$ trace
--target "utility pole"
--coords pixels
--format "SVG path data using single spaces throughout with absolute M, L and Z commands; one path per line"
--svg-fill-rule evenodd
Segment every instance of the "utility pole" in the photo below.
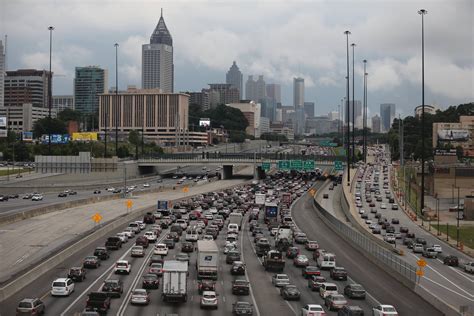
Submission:
M 50 32 L 50 48 L 49 59 L 48 90 L 48 121 L 49 125 L 48 130 L 48 154 L 51 155 L 51 122 L 52 116 L 51 118 L 52 104 L 52 52 L 52 32 L 55 28 L 53 26 L 49 26 L 48 29 Z
M 363 95 L 363 160 L 365 164 L 367 161 L 367 77 L 366 66 L 367 60 L 363 59 L 364 67 L 364 74 Z
M 116 72 L 115 76 L 116 82 L 115 93 L 116 99 L 115 97 L 116 108 L 115 106 L 116 110 L 115 116 L 116 114 L 115 127 L 115 153 L 118 158 L 118 132 L 120 116 L 121 111 L 120 110 L 120 105 L 118 93 L 118 48 L 119 44 L 115 42 L 114 47 L 115 45 L 115 52 L 116 58 L 115 62 L 116 62 L 115 68 Z
M 355 60 L 355 48 L 356 44 L 352 43 L 351 45 L 352 49 L 352 99 L 352 161 L 354 165 L 356 161 L 355 154 Z
M 343 33 L 346 35 L 346 63 L 347 67 L 346 82 L 346 115 L 347 131 L 346 135 L 347 137 L 347 154 L 346 152 L 347 166 L 348 170 L 347 171 L 347 184 L 349 187 L 350 183 L 350 170 L 351 166 L 350 151 L 350 134 L 349 113 L 349 54 L 348 37 L 351 32 L 347 30 Z

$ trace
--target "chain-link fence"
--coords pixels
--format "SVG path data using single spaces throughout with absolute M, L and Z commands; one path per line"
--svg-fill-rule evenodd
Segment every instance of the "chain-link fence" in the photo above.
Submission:
M 347 240 L 366 253 L 370 254 L 378 262 L 396 272 L 402 276 L 414 286 L 416 282 L 416 268 L 413 266 L 400 259 L 398 255 L 387 249 L 381 246 L 366 236 L 340 221 L 328 212 L 315 200 L 314 201 L 315 205 L 322 215 L 322 219 L 336 230 L 341 235 Z

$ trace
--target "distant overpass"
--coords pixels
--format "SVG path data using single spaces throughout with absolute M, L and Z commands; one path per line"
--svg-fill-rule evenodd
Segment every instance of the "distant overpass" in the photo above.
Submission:
M 315 167 L 333 166 L 336 161 L 340 161 L 344 164 L 345 160 L 344 156 L 307 155 L 284 153 L 213 153 L 206 152 L 202 153 L 189 153 L 163 154 L 139 159 L 137 162 L 139 168 L 151 168 L 162 165 L 223 165 L 223 178 L 226 179 L 232 177 L 232 167 L 242 165 L 254 165 L 257 175 L 261 163 L 266 162 L 264 163 L 278 164 L 279 161 L 292 161 L 296 160 L 305 161 L 314 161 Z

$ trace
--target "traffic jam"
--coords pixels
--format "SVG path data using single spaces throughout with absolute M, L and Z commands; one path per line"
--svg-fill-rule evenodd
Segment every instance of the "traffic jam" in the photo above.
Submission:
M 158 201 L 156 210 L 145 214 L 143 219 L 132 222 L 115 234 L 108 237 L 80 262 L 68 269 L 66 274 L 52 281 L 50 295 L 42 298 L 26 298 L 20 301 L 17 308 L 17 314 L 45 314 L 58 295 L 76 299 L 63 306 L 61 315 L 152 315 L 173 314 L 186 315 L 196 310 L 216 311 L 220 314 L 247 315 L 257 314 L 260 306 L 271 302 L 260 302 L 258 307 L 251 288 L 261 281 L 249 279 L 244 253 L 251 254 L 261 265 L 267 276 L 266 288 L 273 288 L 275 292 L 269 292 L 269 300 L 283 300 L 294 314 L 301 315 L 397 315 L 395 308 L 390 305 L 375 306 L 366 300 L 367 293 L 362 285 L 350 282 L 350 272 L 336 264 L 338 258 L 328 249 L 321 249 L 316 240 L 308 240 L 305 233 L 299 229 L 292 219 L 292 203 L 314 186 L 318 180 L 325 180 L 326 176 L 318 169 L 314 172 L 276 172 L 265 179 L 216 192 L 210 192 L 177 201 Z M 102 269 L 109 269 L 98 277 L 87 277 L 96 270 L 100 274 Z M 251 251 L 243 247 L 244 243 L 251 245 Z M 75 292 L 81 286 L 81 295 Z

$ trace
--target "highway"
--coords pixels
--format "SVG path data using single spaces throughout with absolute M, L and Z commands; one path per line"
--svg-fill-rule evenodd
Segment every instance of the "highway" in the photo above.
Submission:
M 364 286 L 374 299 L 382 304 L 389 304 L 395 306 L 400 315 L 442 315 L 441 313 L 421 298 L 399 282 L 396 278 L 374 264 L 362 253 L 356 250 L 345 240 L 335 233 L 321 221 L 317 212 L 313 205 L 312 198 L 308 193 L 294 204 L 292 215 L 297 225 L 307 234 L 309 239 L 318 241 L 320 247 L 335 254 L 337 266 L 341 266 L 347 269 L 349 277 L 354 281 Z M 318 296 L 317 300 L 321 301 Z
M 450 305 L 456 310 L 459 310 L 460 306 L 469 306 L 474 311 L 474 276 L 467 274 L 459 268 L 451 267 L 443 264 L 442 259 L 423 258 L 427 261 L 428 265 L 424 270 L 425 274 L 421 279 L 419 285 L 427 290 L 441 300 Z M 398 204 L 398 210 L 392 210 L 391 205 L 385 195 L 385 190 L 381 190 L 382 196 L 382 201 L 378 201 L 372 196 L 375 207 L 370 207 L 365 198 L 364 190 L 366 181 L 369 177 L 367 173 L 361 174 L 360 191 L 362 194 L 362 208 L 368 216 L 368 220 L 378 223 L 375 214 L 369 210 L 374 209 L 390 222 L 394 218 L 399 219 L 399 224 L 392 224 L 398 233 L 400 226 L 408 227 L 409 231 L 415 233 L 415 237 L 421 237 L 425 239 L 428 245 L 438 244 L 442 246 L 443 251 L 443 255 L 455 255 L 464 262 L 473 260 L 466 255 L 444 243 L 420 227 L 409 218 Z M 422 253 L 413 253 L 413 250 L 404 245 L 402 239 L 395 239 L 396 247 L 403 250 L 406 255 L 399 257 L 414 266 L 416 266 L 418 260 L 422 258 Z M 370 232 L 369 225 L 362 220 L 360 215 L 355 215 L 361 222 L 363 226 Z M 380 188 L 383 188 L 383 174 L 380 167 L 380 184 Z M 385 234 L 385 230 L 381 230 L 382 234 L 374 235 L 383 240 Z M 370 175 L 370 180 L 374 184 L 374 171 Z M 395 193 L 390 189 L 391 196 L 394 197 Z M 386 208 L 381 208 L 382 204 L 385 204 Z M 353 195 L 359 189 L 354 189 Z M 390 172 L 388 174 L 390 178 Z
M 33 191 L 24 189 L 24 192 L 18 192 L 19 195 L 19 199 L 9 199 L 8 201 L 0 202 L 0 216 L 23 211 L 30 210 L 40 207 L 53 205 L 70 201 L 86 199 L 97 195 L 92 193 L 97 189 L 101 191 L 101 195 L 110 195 L 115 194 L 106 190 L 107 187 L 114 187 L 123 189 L 123 184 L 115 186 L 111 185 L 98 185 L 95 189 L 83 190 L 77 190 L 77 195 L 69 195 L 66 197 L 58 197 L 58 193 L 68 189 L 68 187 L 58 188 L 58 192 L 43 194 L 44 198 L 40 201 L 33 201 L 30 199 L 23 199 L 24 193 L 33 193 Z M 163 178 L 160 183 L 156 181 L 162 178 L 159 176 L 141 179 L 135 179 L 127 182 L 127 187 L 133 184 L 137 185 L 136 191 L 148 191 L 160 187 L 166 186 L 170 187 L 176 184 L 179 179 Z M 200 167 L 192 166 L 179 168 L 179 174 L 184 174 L 191 175 L 195 177 L 198 175 L 202 176 L 207 173 Z M 210 174 L 215 174 L 215 171 L 218 166 L 209 166 L 208 169 Z M 194 180 L 187 179 L 182 183 L 192 183 Z M 147 189 L 142 185 L 146 183 L 150 185 Z

